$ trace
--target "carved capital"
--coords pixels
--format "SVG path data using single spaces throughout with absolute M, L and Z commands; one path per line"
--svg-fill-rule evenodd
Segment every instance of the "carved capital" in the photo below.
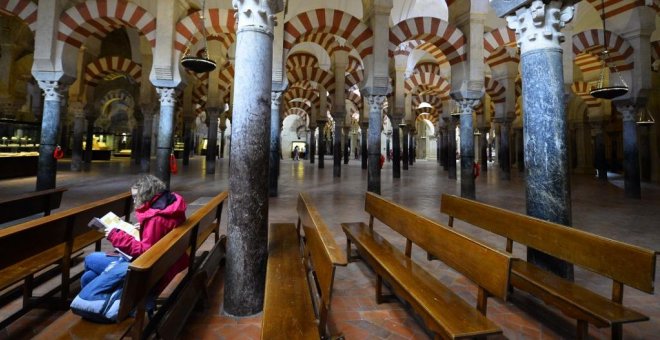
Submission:
M 560 43 L 565 40 L 565 36 L 560 31 L 566 24 L 571 21 L 574 15 L 574 6 L 571 4 L 564 4 L 563 1 L 552 1 L 545 3 L 540 0 L 536 0 L 531 3 L 529 7 L 523 7 L 517 10 L 515 14 L 506 17 L 508 27 L 515 31 L 517 44 L 521 49 L 521 54 L 534 50 L 552 48 L 560 49 Z
M 279 91 L 272 91 L 271 94 L 271 107 L 273 108 L 277 107 L 278 109 L 281 105 L 283 92 Z
M 70 102 L 68 106 L 68 111 L 71 116 L 75 119 L 84 119 L 85 117 L 85 105 L 81 102 Z
M 272 37 L 274 28 L 277 24 L 277 22 L 275 14 L 283 8 L 283 4 L 282 0 L 232 0 L 232 5 L 235 10 L 235 18 L 238 23 L 237 33 L 244 31 L 255 31 L 264 33 Z
M 479 105 L 480 101 L 480 99 L 461 99 L 456 102 L 459 106 L 460 110 L 460 115 L 471 115 L 474 113 L 474 109 Z
M 167 87 L 157 87 L 156 90 L 159 96 L 160 105 L 163 106 L 175 106 L 176 102 L 176 92 L 175 88 Z
M 622 121 L 625 122 L 636 121 L 635 111 L 635 106 L 630 103 L 617 103 L 616 106 L 617 110 L 622 114 Z
M 39 80 L 38 83 L 40 88 L 44 91 L 45 101 L 54 101 L 61 102 L 65 94 L 69 87 L 69 85 L 56 81 L 51 81 Z
M 368 102 L 370 110 L 370 112 L 380 112 L 384 103 L 386 99 L 386 96 L 381 96 L 373 95 L 367 97 Z

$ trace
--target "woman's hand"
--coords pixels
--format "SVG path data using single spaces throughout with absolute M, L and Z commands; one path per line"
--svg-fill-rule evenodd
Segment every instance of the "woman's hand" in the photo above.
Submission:
M 105 230 L 105 237 L 107 238 L 110 233 L 113 229 L 116 229 L 113 227 L 107 227 Z

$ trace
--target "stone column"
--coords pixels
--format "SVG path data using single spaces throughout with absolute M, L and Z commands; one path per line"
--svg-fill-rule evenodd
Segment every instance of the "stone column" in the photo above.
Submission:
M 400 125 L 402 132 L 402 169 L 404 170 L 408 170 L 409 168 L 409 163 L 408 159 L 409 155 L 409 127 L 407 124 L 404 124 Z
M 132 141 L 132 149 L 133 149 L 131 158 L 134 165 L 140 165 L 141 160 L 142 148 L 142 133 L 144 129 L 144 121 L 138 107 L 136 110 L 140 115 L 140 119 L 137 120 L 137 123 L 133 130 Z
M 93 111 L 90 109 L 86 114 L 87 131 L 86 132 L 85 158 L 84 161 L 86 164 L 90 164 L 92 162 L 93 154 L 93 146 L 94 122 L 96 118 Z
M 278 183 L 280 163 L 280 139 L 281 125 L 280 121 L 282 97 L 283 92 L 276 91 L 272 91 L 271 94 L 270 130 L 270 146 L 269 169 L 269 193 L 270 197 L 278 197 Z
M 640 167 L 639 166 L 639 150 L 637 140 L 636 108 L 632 104 L 624 102 L 616 102 L 616 109 L 622 114 L 623 126 L 624 179 L 624 186 L 625 196 L 628 198 L 641 199 Z
M 349 146 L 349 139 L 350 127 L 348 126 L 343 126 L 342 129 L 343 136 L 342 137 L 342 147 L 344 160 L 344 164 L 348 164 L 350 155 L 351 154 Z
M 344 124 L 344 117 L 334 116 L 335 122 L 334 134 L 333 143 L 333 177 L 341 178 L 341 173 L 342 151 L 343 153 L 342 144 L 342 127 Z
M 38 82 L 45 95 L 44 102 L 44 108 L 42 117 L 41 134 L 39 150 L 39 156 L 36 186 L 37 191 L 55 188 L 56 184 L 57 160 L 53 157 L 53 153 L 57 145 L 57 135 L 60 123 L 60 119 L 61 101 L 68 88 L 68 85 L 55 81 L 45 81 L 39 80 Z
M 182 164 L 185 166 L 189 166 L 190 153 L 191 153 L 193 137 L 194 116 L 187 116 L 184 120 L 184 141 L 183 160 Z
M 449 124 L 448 143 L 448 153 L 447 157 L 448 167 L 448 179 L 457 179 L 456 158 L 456 125 L 459 118 L 455 116 L 451 116 Z
M 441 157 L 443 158 L 443 169 L 448 172 L 449 166 L 449 133 L 450 135 L 449 129 L 450 123 L 448 122 L 452 119 L 442 118 L 446 120 L 445 125 L 443 129 L 443 133 L 442 138 L 443 142 L 443 146 L 441 151 L 442 153 Z
M 319 131 L 318 136 L 318 168 L 320 169 L 324 168 L 324 164 L 325 150 L 326 147 L 325 142 L 325 126 L 327 122 L 326 120 L 318 120 L 317 122 Z
M 460 127 L 461 137 L 460 141 L 461 159 L 461 197 L 475 199 L 476 191 L 475 186 L 474 167 L 475 157 L 473 118 L 474 108 L 480 103 L 480 99 L 462 99 L 458 101 L 461 110 L 460 119 Z
M 645 182 L 651 181 L 652 166 L 651 145 L 651 140 L 650 127 L 647 125 L 643 126 L 639 126 L 639 146 L 640 168 L 640 172 L 641 180 Z
M 207 139 L 206 162 L 206 174 L 215 174 L 216 162 L 217 153 L 216 155 L 217 144 L 218 120 L 220 113 L 220 108 L 216 107 L 210 107 L 206 109 L 209 119 L 208 132 Z
M 501 172 L 500 178 L 504 180 L 511 180 L 511 176 L 510 145 L 510 140 L 511 120 L 504 118 L 500 123 L 500 146 L 499 151 L 500 155 L 499 159 Z
M 516 129 L 516 159 L 517 167 L 519 172 L 523 172 L 525 168 L 524 163 L 524 136 L 522 127 L 521 129 Z M 482 167 L 482 171 L 484 171 L 483 169 Z
M 144 121 L 142 141 L 141 166 L 141 172 L 146 173 L 150 173 L 150 167 L 152 144 L 152 139 L 154 120 L 154 108 L 151 107 L 151 105 L 143 105 L 142 110 Z
M 367 135 L 369 124 L 368 122 L 362 122 L 361 124 L 360 122 L 361 128 L 361 168 L 366 170 L 368 167 L 368 140 Z
M 408 162 L 411 167 L 414 163 L 416 156 L 416 145 L 415 137 L 414 139 L 415 133 L 414 126 L 411 126 L 408 131 L 408 140 L 409 138 L 408 147 L 409 147 L 408 154 Z
M 79 102 L 74 103 L 70 104 L 69 109 L 73 114 L 73 141 L 72 150 L 71 171 L 81 171 L 82 167 L 83 155 L 83 149 L 82 145 L 83 139 L 83 134 L 85 126 L 85 114 L 83 104 Z
M 274 13 L 284 10 L 282 0 L 261 1 L 257 0 L 233 0 L 232 4 L 237 11 L 238 28 L 237 29 L 233 107 L 231 157 L 229 179 L 229 214 L 227 230 L 227 250 L 225 275 L 224 308 L 229 315 L 244 316 L 254 314 L 262 310 L 268 249 L 268 175 L 270 132 L 271 102 L 273 45 L 275 18 Z
M 176 93 L 175 88 L 167 87 L 157 87 L 156 89 L 159 96 L 160 104 L 160 112 L 157 142 L 156 159 L 156 167 L 155 176 L 161 179 L 169 189 L 171 172 L 170 174 L 169 158 L 172 151 L 173 136 L 175 115 Z
M 607 181 L 607 164 L 606 151 L 604 139 L 604 135 L 601 122 L 597 122 L 591 124 L 592 130 L 593 139 L 594 157 L 594 165 L 597 171 L 597 176 L 599 180 Z
M 221 123 L 220 130 L 221 135 L 220 140 L 220 153 L 219 157 L 222 158 L 224 158 L 224 152 L 226 141 L 225 132 L 227 127 L 222 125 L 225 125 Z
M 525 112 L 523 126 L 525 144 L 526 186 L 526 209 L 528 215 L 564 225 L 571 225 L 570 179 L 568 169 L 567 130 L 567 116 L 565 110 L 562 50 L 560 44 L 565 38 L 558 30 L 573 18 L 574 10 L 572 2 L 553 1 L 546 4 L 539 0 L 534 0 L 530 5 L 520 8 L 512 15 L 506 17 L 509 28 L 515 30 L 518 44 L 521 50 L 522 90 Z M 573 279 L 573 268 L 571 264 L 550 256 L 535 249 L 528 248 L 527 260 L 566 278 Z
M 310 131 L 310 144 L 308 153 L 310 162 L 310 164 L 314 164 L 315 162 L 316 150 L 316 140 L 315 136 L 316 126 L 312 124 L 314 123 L 310 120 L 310 127 L 309 125 Z
M 369 107 L 369 119 L 368 142 L 368 186 L 367 191 L 379 194 L 381 193 L 380 186 L 381 182 L 380 173 L 380 165 L 379 167 L 381 152 L 380 153 L 381 145 L 382 119 L 382 108 L 386 98 L 385 96 L 379 96 L 371 95 L 368 97 Z
M 392 120 L 392 131 L 393 163 L 392 165 L 393 169 L 393 178 L 401 178 L 401 156 L 400 129 L 400 125 L 403 120 L 399 117 L 394 116 Z

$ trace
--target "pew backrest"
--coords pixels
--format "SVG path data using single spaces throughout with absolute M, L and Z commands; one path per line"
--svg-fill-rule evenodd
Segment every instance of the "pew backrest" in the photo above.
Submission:
M 365 203 L 365 211 L 403 236 L 409 241 L 406 247 L 406 255 L 410 258 L 410 243 L 414 243 L 441 261 L 464 275 L 491 295 L 504 299 L 507 298 L 511 264 L 511 257 L 507 254 L 476 241 L 465 235 L 432 220 L 398 204 L 389 201 L 378 195 L 371 193 L 367 193 Z
M 0 224 L 41 213 L 45 216 L 50 215 L 52 210 L 59 208 L 63 194 L 68 188 L 56 188 L 27 193 L 15 196 L 10 199 L 0 200 Z
M 450 226 L 455 218 L 502 236 L 508 239 L 550 254 L 559 258 L 610 278 L 615 281 L 635 288 L 653 295 L 657 252 L 651 250 L 614 240 L 573 228 L 455 196 L 443 194 L 441 198 L 441 212 L 450 216 Z

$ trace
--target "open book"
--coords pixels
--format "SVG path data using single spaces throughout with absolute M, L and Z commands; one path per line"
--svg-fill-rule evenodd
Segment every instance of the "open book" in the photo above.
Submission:
M 105 232 L 105 230 L 111 228 L 115 228 L 121 230 L 135 238 L 136 240 L 140 240 L 140 231 L 136 226 L 125 221 L 112 212 L 108 212 L 107 214 L 100 218 L 94 218 L 89 222 L 88 226 L 96 229 L 101 232 Z

